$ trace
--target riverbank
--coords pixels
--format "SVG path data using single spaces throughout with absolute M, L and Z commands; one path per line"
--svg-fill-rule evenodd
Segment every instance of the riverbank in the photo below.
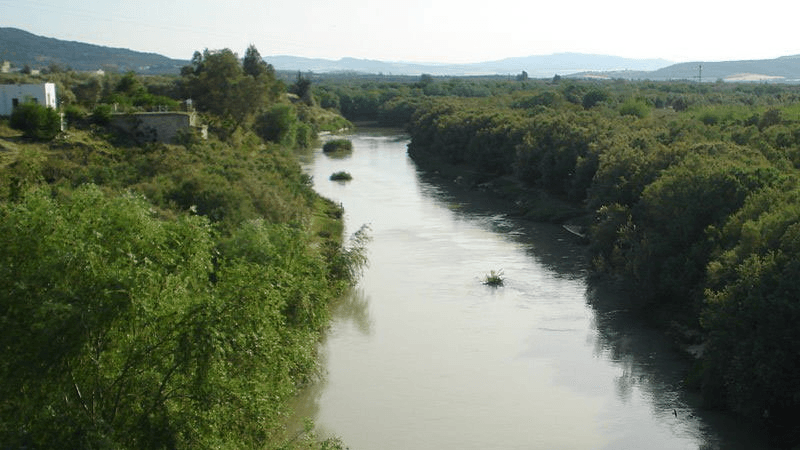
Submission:
M 555 197 L 542 189 L 525 186 L 512 176 L 491 176 L 466 164 L 455 165 L 431 158 L 425 158 L 417 156 L 412 158 L 420 170 L 424 171 L 426 175 L 450 186 L 469 192 L 479 192 L 493 196 L 497 201 L 498 206 L 505 212 L 514 216 L 533 221 L 550 223 L 562 225 L 571 224 L 588 227 L 591 216 L 580 204 Z
M 427 180 L 440 184 L 450 190 L 456 190 L 466 194 L 480 194 L 484 203 L 490 202 L 497 212 L 532 222 L 550 223 L 562 226 L 574 236 L 575 241 L 587 245 L 587 256 L 590 252 L 591 240 L 590 230 L 594 219 L 593 213 L 580 203 L 558 198 L 543 189 L 525 186 L 512 176 L 494 177 L 465 164 L 454 165 L 432 158 L 417 157 L 413 159 L 423 177 Z M 658 310 L 643 307 L 641 317 L 655 327 L 674 339 L 676 348 L 695 359 L 702 355 L 703 342 L 702 331 L 693 317 L 683 317 L 676 321 L 676 311 Z M 613 287 L 631 298 L 629 307 L 636 307 L 636 293 L 626 289 L 625 282 L 594 271 L 590 277 L 595 282 Z
M 312 434 L 295 443 L 283 431 L 294 393 L 316 375 L 319 362 L 315 349 L 329 324 L 331 304 L 353 280 L 364 250 L 351 242 L 343 249 L 343 211 L 340 205 L 317 195 L 288 148 L 264 142 L 246 131 L 234 142 L 212 139 L 183 145 L 149 144 L 143 146 L 120 144 L 111 131 L 73 129 L 50 142 L 30 142 L 0 123 L 0 245 L 4 250 L 0 281 L 3 294 L 0 319 L 4 324 L 0 372 L 0 444 L 14 448 L 153 447 L 172 446 L 176 448 L 222 447 L 341 448 L 336 440 L 314 444 Z M 87 415 L 86 402 L 91 402 L 93 416 Z M 26 392 L 36 392 L 35 402 Z

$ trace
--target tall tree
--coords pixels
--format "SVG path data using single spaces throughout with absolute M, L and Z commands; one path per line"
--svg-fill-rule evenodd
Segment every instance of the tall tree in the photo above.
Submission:
M 202 55 L 196 53 L 192 59 L 192 65 L 185 68 L 180 72 L 184 75 L 186 92 L 192 99 L 199 110 L 209 112 L 230 123 L 230 131 L 234 131 L 250 116 L 267 102 L 269 92 L 267 83 L 260 82 L 245 72 L 236 54 L 229 49 L 210 51 L 206 49 Z
M 254 45 L 251 44 L 247 49 L 243 61 L 243 69 L 245 73 L 255 78 L 267 75 L 274 75 L 274 68 L 263 60 L 259 52 Z
M 295 94 L 305 103 L 309 105 L 313 105 L 314 101 L 313 100 L 312 88 L 310 79 L 305 77 L 298 71 L 297 78 L 296 82 L 290 87 L 290 92 Z

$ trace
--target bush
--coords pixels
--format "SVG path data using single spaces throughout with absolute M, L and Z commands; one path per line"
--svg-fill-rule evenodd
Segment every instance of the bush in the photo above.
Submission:
M 112 106 L 105 104 L 100 104 L 95 107 L 92 112 L 91 117 L 92 122 L 98 125 L 106 125 L 110 123 L 112 115 Z
M 345 171 L 340 171 L 332 174 L 329 179 L 332 181 L 348 181 L 352 180 L 352 175 L 349 173 Z
M 87 114 L 85 110 L 79 106 L 75 105 L 71 105 L 64 108 L 64 116 L 66 123 L 68 127 L 78 127 L 82 125 L 86 120 Z
M 581 102 L 584 109 L 590 109 L 598 105 L 599 103 L 607 101 L 609 98 L 609 94 L 599 89 L 592 89 L 584 95 Z
M 296 129 L 296 135 L 295 142 L 297 147 L 302 149 L 306 149 L 310 148 L 313 144 L 315 140 L 315 134 L 313 129 L 310 125 L 300 122 Z
M 643 118 L 648 117 L 650 110 L 648 106 L 644 101 L 638 100 L 626 100 L 619 108 L 619 113 L 624 116 L 627 115 Z
M 503 286 L 504 282 L 503 272 L 502 269 L 498 271 L 492 270 L 491 269 L 490 273 L 485 276 L 483 283 L 485 285 L 493 287 L 498 287 Z
M 353 147 L 352 142 L 346 139 L 335 139 L 325 143 L 323 146 L 323 152 L 327 153 L 348 152 L 352 151 Z
M 51 140 L 60 132 L 61 122 L 59 114 L 54 110 L 39 104 L 30 102 L 31 103 L 24 103 L 16 107 L 12 113 L 10 120 L 10 126 L 18 130 L 22 131 L 24 136 L 30 138 L 40 140 Z
M 257 117 L 254 126 L 255 132 L 265 141 L 283 144 L 288 147 L 294 147 L 297 136 L 298 118 L 295 110 L 291 105 L 283 104 L 277 104 L 264 113 Z

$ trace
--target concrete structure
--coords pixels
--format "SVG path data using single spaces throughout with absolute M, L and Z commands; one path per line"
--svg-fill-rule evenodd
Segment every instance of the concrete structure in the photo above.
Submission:
M 28 101 L 32 101 L 37 103 L 54 109 L 57 107 L 56 88 L 54 83 L 44 83 L 42 84 L 22 84 L 0 85 L 0 116 L 9 116 L 17 105 Z
M 207 139 L 207 127 L 203 125 L 198 125 L 197 115 L 193 112 L 150 112 L 146 113 L 114 114 L 111 120 L 111 125 L 132 135 L 139 142 L 156 142 L 171 143 L 183 133 L 197 133 L 202 139 Z

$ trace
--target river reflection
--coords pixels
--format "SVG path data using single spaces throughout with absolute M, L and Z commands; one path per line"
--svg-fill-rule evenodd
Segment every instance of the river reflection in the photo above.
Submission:
M 320 193 L 345 206 L 348 231 L 369 223 L 373 239 L 369 249 L 370 265 L 359 285 L 336 305 L 332 325 L 321 346 L 324 370 L 320 380 L 297 399 L 298 415 L 314 418 L 321 432 L 338 435 L 354 450 L 380 449 L 647 448 L 761 448 L 760 439 L 729 418 L 704 412 L 680 385 L 688 365 L 663 336 L 645 327 L 622 297 L 612 290 L 588 285 L 586 250 L 560 227 L 526 222 L 505 216 L 495 200 L 418 171 L 405 152 L 406 139 L 395 134 L 367 132 L 353 135 L 354 151 L 348 158 L 334 160 L 317 151 L 305 166 Z M 507 282 L 499 290 L 482 285 L 481 280 L 491 270 L 503 269 Z M 351 173 L 354 181 L 344 184 L 329 182 L 327 176 L 341 169 Z

